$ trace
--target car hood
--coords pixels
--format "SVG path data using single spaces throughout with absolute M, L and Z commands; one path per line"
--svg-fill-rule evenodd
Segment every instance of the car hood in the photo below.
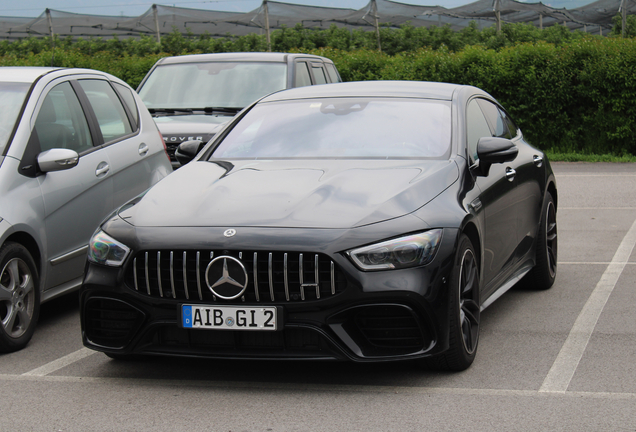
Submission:
M 234 117 L 225 115 L 202 115 L 167 115 L 153 116 L 154 120 L 162 134 L 186 134 L 190 135 L 197 134 L 212 134 L 217 133 L 218 129 L 230 121 Z
M 295 160 L 251 161 L 221 161 L 209 162 L 195 161 L 176 171 L 156 185 L 133 204 L 123 207 L 119 214 L 124 220 L 138 227 L 186 226 L 331 228 L 336 229 L 357 227 L 399 217 L 417 210 L 435 197 L 458 179 L 458 169 L 454 161 L 360 160 L 356 161 L 330 160 L 299 161 Z

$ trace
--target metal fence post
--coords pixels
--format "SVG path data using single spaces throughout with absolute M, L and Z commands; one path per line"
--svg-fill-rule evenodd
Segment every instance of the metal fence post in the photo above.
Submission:
M 52 58 L 51 59 L 51 67 L 55 66 L 54 65 L 55 45 L 54 33 L 53 30 L 51 13 L 49 8 L 46 8 L 45 11 L 47 18 L 47 19 L 51 41 Z
M 156 34 L 157 42 L 159 45 L 161 42 L 161 38 L 159 24 L 157 6 L 158 5 L 154 4 L 152 6 L 154 18 Z
M 379 25 L 379 18 L 377 10 L 377 5 L 376 0 L 372 0 L 372 8 L 374 20 L 374 24 L 376 32 L 376 35 L 378 47 L 378 51 L 381 52 L 381 41 Z
M 627 13 L 626 0 L 622 0 L 621 2 L 621 6 L 620 6 L 622 14 L 622 29 L 621 34 L 622 38 L 625 38 L 627 33 L 626 32 L 627 23 L 626 19 Z

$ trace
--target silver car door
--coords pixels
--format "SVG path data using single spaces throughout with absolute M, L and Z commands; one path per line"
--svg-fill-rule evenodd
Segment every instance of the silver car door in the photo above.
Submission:
M 110 173 L 110 164 L 107 152 L 96 144 L 100 144 L 90 127 L 77 95 L 69 81 L 57 82 L 53 87 L 43 93 L 42 100 L 36 115 L 32 134 L 36 134 L 42 151 L 54 148 L 68 148 L 76 151 L 80 156 L 77 166 L 67 170 L 51 172 L 38 176 L 45 209 L 44 220 L 44 227 L 47 240 L 47 276 L 44 286 L 45 290 L 57 287 L 61 289 L 81 282 L 86 259 L 87 246 L 89 239 L 101 221 L 113 208 L 113 185 Z
M 89 79 L 82 79 L 78 82 L 91 104 L 101 133 L 105 142 L 104 149 L 108 154 L 111 165 L 111 173 L 113 184 L 113 198 L 114 206 L 118 207 L 147 189 L 159 179 L 152 179 L 160 162 L 155 158 L 160 158 L 163 166 L 167 159 L 160 141 L 160 135 L 150 116 L 140 117 L 135 98 L 131 91 L 122 85 L 116 92 L 112 84 L 105 80 Z M 143 130 L 140 126 L 140 122 L 144 120 L 150 125 Z

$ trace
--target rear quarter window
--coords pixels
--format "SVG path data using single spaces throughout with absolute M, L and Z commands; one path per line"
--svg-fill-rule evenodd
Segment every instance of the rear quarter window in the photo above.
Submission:
M 115 88 L 128 109 L 133 121 L 138 129 L 139 125 L 139 113 L 135 98 L 131 90 L 127 87 L 117 83 L 113 83 L 114 88 Z
M 78 80 L 90 102 L 98 122 L 105 143 L 118 139 L 133 132 L 130 122 L 121 101 L 107 81 L 87 79 L 88 80 Z

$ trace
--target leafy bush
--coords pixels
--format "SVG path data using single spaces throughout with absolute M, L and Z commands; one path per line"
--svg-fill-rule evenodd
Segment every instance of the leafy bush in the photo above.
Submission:
M 458 52 L 442 49 L 436 50 L 424 48 L 414 52 L 404 52 L 393 56 L 368 50 L 349 52 L 331 49 L 315 50 L 311 52 L 333 59 L 345 81 L 362 80 L 410 80 L 450 82 L 477 86 L 489 92 L 504 105 L 532 143 L 540 148 L 561 153 L 636 155 L 636 82 L 633 78 L 633 72 L 636 68 L 636 39 L 582 38 L 558 46 L 547 42 L 525 43 L 496 50 L 486 48 L 482 45 L 468 46 Z

